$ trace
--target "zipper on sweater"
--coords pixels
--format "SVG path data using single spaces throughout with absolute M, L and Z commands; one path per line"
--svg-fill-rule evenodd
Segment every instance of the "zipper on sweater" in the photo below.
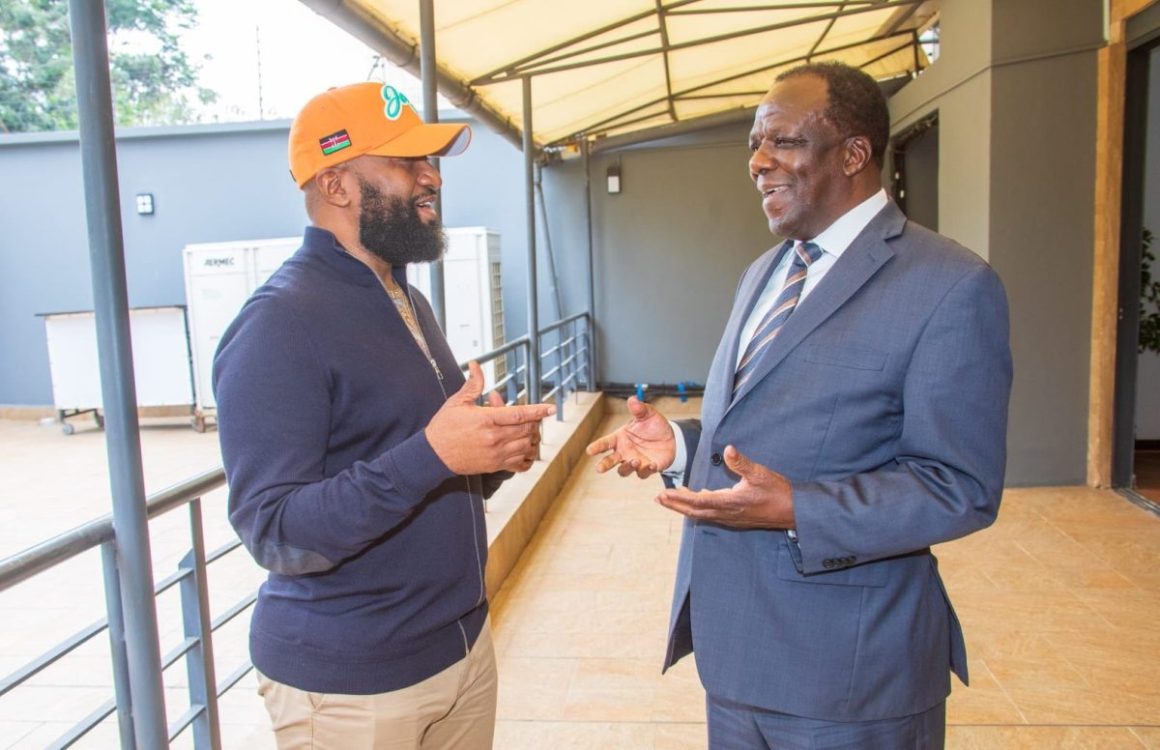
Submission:
M 480 592 L 475 606 L 483 604 L 486 599 L 485 573 L 478 541 L 478 533 L 476 517 L 474 510 L 474 496 L 470 483 L 470 477 L 464 476 L 463 478 L 468 496 L 469 505 L 472 506 L 471 518 L 472 522 L 472 535 L 477 561 L 477 570 L 480 587 Z M 428 359 L 437 377 L 445 401 L 448 397 L 445 387 L 444 376 L 432 354 Z M 405 288 L 407 299 L 413 311 L 417 309 L 411 296 L 410 285 Z M 417 313 L 415 319 L 421 330 L 421 325 Z M 464 633 L 464 641 L 466 647 L 466 634 Z M 481 495 L 481 506 L 484 500 Z M 416 340 L 416 346 L 420 346 Z

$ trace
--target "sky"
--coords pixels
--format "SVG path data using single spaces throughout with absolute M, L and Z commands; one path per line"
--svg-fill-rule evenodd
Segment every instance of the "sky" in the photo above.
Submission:
M 203 122 L 224 122 L 292 118 L 307 100 L 330 87 L 368 80 L 387 80 L 397 85 L 417 106 L 422 103 L 421 86 L 417 78 L 386 61 L 379 61 L 372 50 L 297 0 L 193 0 L 199 11 L 198 28 L 182 33 L 182 46 L 201 67 L 200 85 L 217 92 L 219 101 L 202 109 Z M 442 100 L 439 107 L 449 106 Z

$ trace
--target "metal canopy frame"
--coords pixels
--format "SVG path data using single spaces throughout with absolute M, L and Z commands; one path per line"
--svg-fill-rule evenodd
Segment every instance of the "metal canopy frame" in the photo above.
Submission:
M 520 148 L 524 147 L 523 119 L 516 102 L 507 113 L 489 98 L 489 87 L 625 61 L 660 57 L 665 82 L 656 95 L 613 112 L 602 112 L 569 127 L 568 133 L 541 137 L 533 132 L 532 142 L 538 159 L 547 160 L 564 147 L 578 147 L 582 141 L 592 141 L 594 153 L 603 150 L 599 141 L 641 130 L 688 123 L 688 130 L 719 121 L 722 111 L 681 116 L 678 104 L 715 99 L 749 99 L 749 112 L 764 93 L 764 89 L 721 90 L 722 86 L 760 73 L 817 59 L 841 55 L 897 39 L 897 43 L 857 64 L 864 69 L 910 48 L 914 53 L 905 73 L 915 75 L 926 66 L 919 34 L 937 20 L 938 0 L 810 0 L 761 3 L 717 0 L 653 0 L 653 7 L 634 11 L 617 20 L 566 37 L 530 54 L 523 54 L 483 72 L 461 74 L 441 65 L 434 74 L 441 92 L 454 104 L 483 121 Z M 818 24 L 823 26 L 805 53 L 774 55 L 770 61 L 684 88 L 673 74 L 673 53 L 773 32 L 788 31 Z M 402 68 L 417 74 L 421 29 L 410 27 L 408 19 L 392 17 L 383 0 L 299 0 L 363 40 Z M 677 18 L 724 16 L 769 14 L 769 23 L 750 25 L 724 33 L 711 31 L 678 41 L 672 39 L 670 20 Z M 841 20 L 893 10 L 888 20 L 863 39 L 834 41 L 830 34 Z M 806 15 L 786 20 L 786 11 L 806 11 Z M 643 48 L 623 49 L 625 45 L 639 44 L 655 39 Z M 546 18 L 545 24 L 558 24 L 558 18 Z M 746 108 L 733 106 L 723 111 Z
M 670 89 L 666 97 L 656 99 L 595 123 L 585 130 L 545 145 L 551 147 L 561 146 L 590 134 L 627 126 L 655 117 L 659 113 L 655 112 L 633 118 L 638 113 L 663 104 L 670 113 L 674 123 L 679 121 L 675 114 L 675 102 L 694 99 L 717 98 L 731 98 L 740 95 L 752 97 L 756 100 L 765 94 L 765 89 L 715 94 L 698 94 L 702 90 L 759 73 L 806 62 L 814 57 L 838 53 L 876 42 L 898 37 L 905 37 L 905 42 L 862 64 L 862 68 L 883 58 L 909 48 L 918 48 L 918 33 L 909 29 L 877 36 L 858 42 L 825 49 L 819 52 L 815 51 L 822 40 L 818 40 L 810 54 L 781 60 L 680 91 L 674 92 Z M 748 117 L 751 108 L 742 108 Z M 697 124 L 707 118 L 696 118 Z M 919 59 L 916 54 L 916 65 Z
M 813 56 L 838 19 L 883 9 L 882 3 L 871 0 L 839 0 L 811 3 L 807 6 L 782 4 L 752 8 L 741 7 L 700 11 L 692 10 L 681 11 L 678 7 L 705 0 L 682 0 L 667 7 L 662 5 L 661 0 L 655 0 L 657 8 L 654 12 L 633 16 L 610 26 L 575 37 L 534 55 L 501 67 L 470 82 L 472 86 L 492 84 L 515 78 L 545 74 L 657 54 L 663 55 L 667 65 L 669 55 L 675 51 L 828 20 L 827 27 L 815 42 L 808 57 Z M 837 11 L 724 34 L 716 35 L 678 44 L 669 44 L 665 16 L 689 14 L 791 10 L 813 6 L 839 7 Z M 554 57 L 545 57 L 551 53 L 574 45 L 644 19 L 655 16 L 658 26 L 656 30 L 639 33 Z M 569 63 L 564 61 L 590 52 L 659 34 L 662 43 L 659 47 Z M 927 0 L 899 0 L 895 4 L 913 9 Z

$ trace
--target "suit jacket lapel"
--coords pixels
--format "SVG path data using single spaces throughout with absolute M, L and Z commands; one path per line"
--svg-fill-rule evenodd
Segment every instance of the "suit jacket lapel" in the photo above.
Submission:
M 866 227 L 808 296 L 792 313 L 775 340 L 767 346 L 749 379 L 733 398 L 726 411 L 739 401 L 779 364 L 807 335 L 820 325 L 866 283 L 894 253 L 885 241 L 901 233 L 906 219 L 894 203 L 890 202 Z
M 736 367 L 740 333 L 761 294 L 765 289 L 774 270 L 792 245 L 791 241 L 786 241 L 776 248 L 772 249 L 759 258 L 753 270 L 738 289 L 731 314 L 725 329 L 711 368 L 702 418 L 706 421 L 715 422 L 714 418 L 724 413 L 732 396 L 733 377 Z

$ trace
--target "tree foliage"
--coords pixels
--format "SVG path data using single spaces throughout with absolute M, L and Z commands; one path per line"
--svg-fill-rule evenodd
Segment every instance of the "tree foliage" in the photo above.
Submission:
M 110 69 L 116 122 L 121 125 L 149 125 L 196 121 L 195 102 L 212 102 L 215 94 L 197 85 L 197 66 L 179 46 L 179 33 L 196 24 L 196 9 L 190 0 L 105 0 L 109 39 Z M 0 131 L 9 132 L 72 129 L 77 127 L 76 92 L 66 0 L 3 0 L 0 4 Z

